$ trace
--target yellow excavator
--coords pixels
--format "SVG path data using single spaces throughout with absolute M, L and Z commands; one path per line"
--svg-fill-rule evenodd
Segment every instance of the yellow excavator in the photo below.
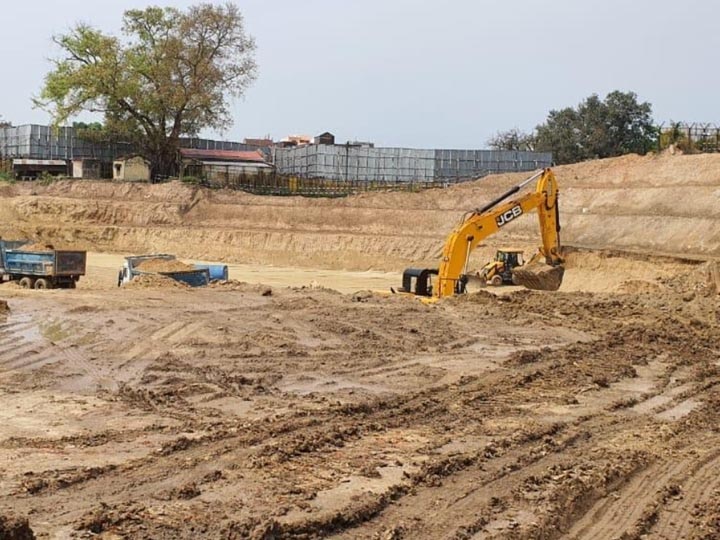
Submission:
M 446 240 L 439 269 L 425 269 L 409 268 L 404 271 L 402 287 L 399 292 L 425 297 L 430 301 L 465 293 L 468 280 L 468 266 L 470 254 L 484 239 L 498 232 L 510 223 L 525 214 L 537 211 L 542 242 L 539 252 L 526 264 L 512 268 L 512 281 L 527 288 L 541 290 L 556 290 L 560 287 L 564 273 L 563 260 L 561 256 L 560 231 L 558 199 L 558 186 L 553 171 L 549 168 L 538 172 L 483 207 L 467 213 Z M 536 190 L 511 200 L 506 200 L 537 179 Z

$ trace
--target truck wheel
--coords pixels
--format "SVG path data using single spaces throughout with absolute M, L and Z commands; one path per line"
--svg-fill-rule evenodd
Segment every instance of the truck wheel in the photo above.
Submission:
M 503 284 L 503 280 L 501 276 L 500 275 L 496 275 L 492 277 L 491 282 L 490 282 L 492 286 L 500 286 Z
M 35 281 L 34 288 L 37 290 L 49 289 L 53 287 L 52 286 L 51 283 L 47 280 L 43 278 L 40 278 Z
M 19 284 L 22 288 L 28 289 L 32 288 L 34 284 L 32 278 L 26 277 L 24 277 L 20 279 Z

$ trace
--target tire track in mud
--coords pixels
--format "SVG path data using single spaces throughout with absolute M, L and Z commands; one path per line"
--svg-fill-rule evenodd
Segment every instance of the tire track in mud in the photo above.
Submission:
M 25 313 L 18 314 L 10 313 L 5 321 L 0 323 L 0 374 L 8 375 L 20 371 L 35 369 L 59 361 L 55 356 L 53 344 L 42 337 L 39 327 L 31 314 Z
M 710 500 L 720 484 L 720 437 L 716 437 L 705 442 L 700 448 L 714 448 L 704 456 L 697 460 L 682 474 L 677 475 L 672 482 L 678 493 L 657 510 L 657 520 L 648 532 L 660 539 L 690 538 L 694 529 L 693 512 L 702 502 Z

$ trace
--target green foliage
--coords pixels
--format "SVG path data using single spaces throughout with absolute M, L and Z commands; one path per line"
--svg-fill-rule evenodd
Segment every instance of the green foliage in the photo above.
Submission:
M 11 183 L 9 184 L 15 183 L 15 179 L 13 175 L 9 172 L 5 171 L 0 171 L 0 182 L 7 183 Z
M 38 177 L 36 181 L 41 185 L 49 185 L 59 180 L 60 178 L 54 175 L 53 175 L 46 171 L 42 171 Z
M 256 78 L 255 41 L 246 34 L 242 15 L 235 4 L 216 5 L 204 3 L 186 9 L 149 7 L 143 10 L 127 10 L 123 18 L 123 38 L 107 35 L 85 24 L 78 24 L 67 33 L 53 38 L 63 55 L 48 74 L 36 105 L 50 111 L 58 125 L 84 111 L 104 114 L 104 124 L 99 131 L 90 125 L 84 131 L 86 136 L 110 138 L 136 144 L 143 155 L 151 161 L 154 175 L 170 175 L 174 170 L 179 137 L 191 136 L 206 128 L 225 129 L 231 122 L 229 98 L 241 96 Z
M 671 122 L 669 128 L 661 131 L 659 138 L 659 146 L 660 150 L 666 149 L 673 145 L 685 153 L 691 153 L 693 150 L 693 142 L 688 136 L 687 131 L 682 126 L 681 122 Z
M 572 163 L 584 160 L 617 156 L 632 153 L 644 154 L 656 147 L 657 133 L 651 118 L 652 108 L 648 102 L 638 103 L 636 93 L 615 91 L 608 94 L 603 101 L 596 95 L 590 96 L 576 107 L 550 111 L 546 122 L 536 128 L 535 150 L 540 151 L 551 151 L 557 164 Z
M 524 132 L 517 128 L 514 128 L 506 131 L 502 131 L 497 133 L 487 141 L 488 147 L 495 150 L 506 151 L 533 151 L 535 147 L 536 142 L 534 134 Z
M 201 183 L 201 179 L 195 176 L 182 176 L 180 179 L 182 183 L 190 184 L 194 185 L 198 185 Z

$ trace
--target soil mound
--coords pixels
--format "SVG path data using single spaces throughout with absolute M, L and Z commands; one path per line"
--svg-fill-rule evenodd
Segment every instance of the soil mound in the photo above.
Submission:
M 186 289 L 191 288 L 187 284 L 159 274 L 143 274 L 135 277 L 127 284 L 123 287 L 131 289 L 171 288 L 180 289 Z
M 18 249 L 21 251 L 32 252 L 45 252 L 52 251 L 56 248 L 51 244 L 47 244 L 40 242 L 35 243 L 22 246 Z
M 194 267 L 178 260 L 168 260 L 159 258 L 157 259 L 150 259 L 140 262 L 136 267 L 137 270 L 144 272 L 180 272 L 194 270 Z
M 513 282 L 523 286 L 529 289 L 551 291 L 557 291 L 560 287 L 562 283 L 564 272 L 564 267 L 560 265 L 556 266 L 551 266 L 540 260 L 536 259 L 524 266 L 515 268 L 512 272 Z
M 654 294 L 663 290 L 663 285 L 659 283 L 645 280 L 635 279 L 637 280 L 628 280 L 623 282 L 617 287 L 616 292 L 622 294 Z
M 30 527 L 27 519 L 12 515 L 6 515 L 0 515 L 0 538 L 4 540 L 35 540 L 35 535 Z
M 241 281 L 232 279 L 230 280 L 214 280 L 209 283 L 208 288 L 213 289 L 219 289 L 227 291 L 248 292 L 255 292 L 260 294 L 263 296 L 272 296 L 272 288 L 261 284 L 251 284 Z

